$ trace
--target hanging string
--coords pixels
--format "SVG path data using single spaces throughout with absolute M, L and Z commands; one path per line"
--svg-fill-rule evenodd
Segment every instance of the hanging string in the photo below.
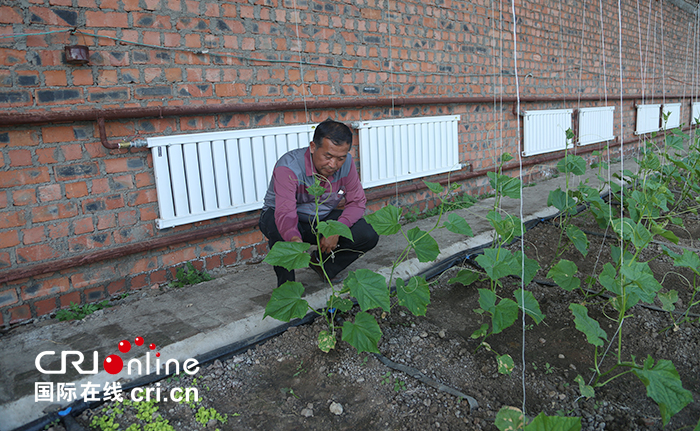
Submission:
M 664 12 L 663 2 L 660 2 L 661 16 L 660 30 L 661 32 L 661 61 L 662 93 L 662 103 L 665 103 L 665 96 L 666 92 L 665 87 L 665 57 L 664 34 L 664 21 L 663 10 Z
M 519 119 L 520 107 L 520 94 L 517 55 L 517 17 L 515 11 L 515 1 L 511 1 L 511 10 L 513 21 L 513 61 L 515 85 L 517 103 L 516 104 L 516 111 L 518 118 L 516 122 L 517 126 L 516 142 L 518 151 L 520 190 L 520 204 L 519 208 L 520 220 L 522 221 L 524 216 L 523 201 L 523 172 L 522 151 L 520 151 L 520 123 Z M 522 316 L 522 332 L 521 353 L 522 357 L 521 370 L 521 378 L 523 395 L 522 396 L 522 413 L 526 414 L 526 397 L 525 374 L 526 361 L 525 358 L 525 334 L 526 328 L 525 317 L 526 313 L 523 309 Z M 521 304 L 525 304 L 525 284 L 524 286 L 525 275 L 524 237 L 521 233 L 520 244 L 522 256 L 521 263 Z
M 577 102 L 577 112 L 580 113 L 581 105 L 582 81 L 584 44 L 585 38 L 584 39 L 585 32 L 583 31 L 586 27 L 586 0 L 583 0 L 583 19 L 581 27 L 581 40 L 580 44 L 579 69 L 578 81 Z M 581 183 L 582 179 L 577 176 L 574 183 L 578 186 Z M 576 155 L 578 146 L 574 144 L 573 148 Z M 560 29 L 561 27 L 561 9 L 560 11 Z M 560 10 L 561 8 L 561 1 L 560 3 Z M 580 124 L 579 129 L 580 131 Z M 567 146 L 568 148 L 568 141 Z
M 656 54 L 657 42 L 656 38 L 657 34 L 657 20 L 658 12 L 655 11 L 654 16 L 653 38 L 652 55 L 652 65 L 651 69 L 653 74 L 656 75 Z M 652 80 L 651 85 L 651 103 L 653 103 L 655 94 L 656 84 L 656 80 Z M 644 85 L 644 83 L 641 84 Z
M 621 0 L 618 0 L 618 46 L 619 66 L 620 104 L 621 108 L 619 113 L 620 125 L 620 165 L 620 175 L 624 175 L 624 163 L 625 159 L 624 150 L 624 119 L 622 105 L 623 107 L 623 99 L 624 89 L 623 80 L 622 35 Z M 620 194 L 620 218 L 623 219 L 624 215 L 624 187 Z M 624 250 L 623 244 L 624 232 L 624 223 L 620 223 L 620 249 Z M 620 260 L 621 261 L 620 266 L 624 266 L 624 253 L 621 253 Z M 624 322 L 624 318 L 623 316 L 620 326 L 621 327 Z
M 692 91 L 693 96 L 691 99 L 693 105 L 691 105 L 691 130 L 694 130 L 696 126 L 695 115 L 697 113 L 692 112 L 694 106 L 698 101 L 696 94 L 697 94 L 698 82 L 698 72 L 700 72 L 700 43 L 697 36 L 700 28 L 700 4 L 699 2 L 696 12 L 695 29 L 694 33 L 697 37 L 694 37 L 693 62 L 693 69 L 695 72 L 693 77 L 692 86 L 693 90 Z
M 688 62 L 690 41 L 691 29 L 691 24 L 689 21 L 688 25 L 688 29 L 686 46 L 685 61 L 684 72 L 683 87 L 682 96 L 682 100 L 685 101 L 686 97 L 686 85 L 688 77 Z
M 302 95 L 302 99 L 304 104 L 304 109 L 307 123 L 311 122 L 308 110 L 306 96 L 306 85 L 304 81 L 304 70 L 302 58 L 303 56 L 303 46 L 301 42 L 299 30 L 299 22 L 301 19 L 301 14 L 297 8 L 296 0 L 294 0 L 293 5 L 295 17 L 295 30 L 297 41 L 299 45 L 299 66 L 301 78 Z
M 391 24 L 387 22 L 388 51 L 389 55 L 389 63 L 388 67 L 389 71 L 389 89 L 391 101 L 391 109 L 390 116 L 392 119 L 392 134 L 395 129 L 395 97 L 394 90 L 393 57 L 391 34 Z M 398 151 L 393 151 L 395 182 L 395 199 L 397 203 L 399 196 L 398 181 L 398 166 L 397 161 Z M 390 2 L 387 0 L 386 4 L 386 14 L 389 15 Z M 392 142 L 393 140 L 393 133 L 392 135 Z

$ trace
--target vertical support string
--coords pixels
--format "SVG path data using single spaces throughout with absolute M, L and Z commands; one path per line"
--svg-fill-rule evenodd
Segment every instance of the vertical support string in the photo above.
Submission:
M 299 45 L 299 65 L 301 81 L 301 86 L 302 90 L 301 94 L 304 105 L 305 114 L 307 123 L 311 122 L 308 110 L 306 96 L 306 91 L 304 79 L 304 70 L 302 58 L 303 52 L 303 47 L 300 39 L 299 28 L 299 22 L 301 19 L 301 14 L 297 8 L 296 0 L 293 1 L 293 6 L 295 14 L 295 30 L 297 41 Z
M 517 18 L 515 10 L 515 0 L 511 1 L 511 10 L 513 21 L 513 61 L 516 96 L 516 112 L 518 117 L 516 120 L 517 128 L 516 141 L 518 149 L 520 149 L 520 121 L 519 116 L 521 103 L 520 98 L 519 79 L 517 57 Z M 521 366 L 521 376 L 523 396 L 522 397 L 522 411 L 525 415 L 526 399 L 525 372 L 526 363 L 525 356 L 525 332 L 526 328 L 525 317 L 526 314 L 523 309 L 522 316 L 522 328 L 521 357 L 522 361 Z M 520 202 L 519 211 L 521 223 L 523 219 L 523 170 L 522 151 L 518 150 L 519 172 L 520 188 Z M 524 246 L 524 238 L 521 233 L 520 243 L 522 256 L 521 263 L 521 304 L 525 304 L 524 291 L 525 291 L 524 280 L 525 267 Z
M 619 110 L 620 122 L 620 158 L 621 162 L 620 175 L 623 175 L 624 171 L 624 163 L 625 159 L 624 150 L 624 132 L 623 101 L 624 88 L 623 83 L 622 34 L 621 4 L 621 0 L 618 0 L 617 4 L 618 8 L 618 44 L 619 68 L 620 102 L 621 109 Z M 623 219 L 624 215 L 624 187 L 620 194 L 620 218 Z M 621 223 L 620 244 L 620 249 L 624 250 L 622 239 L 624 236 L 624 223 Z M 622 266 L 624 263 L 624 253 L 622 253 L 620 258 Z M 621 323 L 625 322 L 623 318 Z

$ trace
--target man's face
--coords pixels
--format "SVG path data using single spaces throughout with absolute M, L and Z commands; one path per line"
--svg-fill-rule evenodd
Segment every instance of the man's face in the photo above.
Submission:
M 328 138 L 323 138 L 321 146 L 317 146 L 313 141 L 310 144 L 310 150 L 312 157 L 312 161 L 317 173 L 327 178 L 329 178 L 342 166 L 346 159 L 350 148 L 350 144 L 340 145 L 335 145 Z

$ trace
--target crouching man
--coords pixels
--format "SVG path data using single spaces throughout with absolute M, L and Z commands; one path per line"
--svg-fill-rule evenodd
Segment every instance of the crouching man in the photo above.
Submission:
M 379 236 L 363 217 L 366 205 L 366 198 L 352 157 L 349 153 L 352 143 L 352 132 L 347 125 L 328 119 L 318 125 L 308 148 L 303 148 L 290 151 L 281 157 L 275 166 L 265 199 L 259 223 L 259 227 L 268 240 L 270 249 L 278 241 L 308 242 L 315 246 L 316 242 L 313 226 L 316 211 L 314 196 L 307 193 L 307 187 L 314 184 L 317 177 L 326 191 L 319 199 L 320 205 L 318 209 L 319 221 L 337 220 L 350 228 L 353 240 L 335 235 L 321 238 L 320 250 L 323 254 L 325 272 L 331 280 L 364 253 L 375 247 Z M 289 271 L 282 267 L 274 266 L 278 285 L 295 280 L 294 271 Z M 311 265 L 313 269 L 323 277 L 319 266 Z M 312 262 L 318 262 L 318 255 L 312 255 Z

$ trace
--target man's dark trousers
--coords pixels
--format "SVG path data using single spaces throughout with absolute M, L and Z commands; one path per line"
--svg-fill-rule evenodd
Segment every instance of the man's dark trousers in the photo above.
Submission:
M 343 237 L 339 238 L 337 251 L 329 258 L 325 254 L 323 258 L 328 258 L 323 267 L 331 280 L 339 273 L 363 254 L 376 246 L 379 236 L 364 218 L 360 218 L 350 229 L 352 234 L 353 240 Z M 261 213 L 259 224 L 261 231 L 268 239 L 270 250 L 277 241 L 284 241 L 276 226 L 273 208 L 268 208 Z M 301 215 L 298 225 L 302 241 L 313 245 L 317 244 L 310 220 L 303 220 Z M 277 277 L 278 286 L 287 281 L 295 281 L 294 271 L 289 271 L 282 267 L 273 266 Z M 338 220 L 343 211 L 337 209 L 332 211 L 321 221 L 330 220 Z

